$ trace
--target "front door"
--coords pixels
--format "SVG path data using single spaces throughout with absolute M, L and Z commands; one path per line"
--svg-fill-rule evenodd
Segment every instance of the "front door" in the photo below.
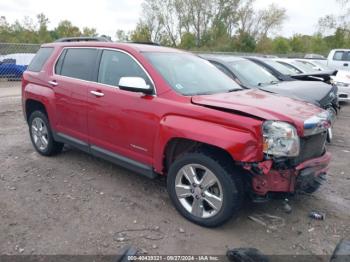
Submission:
M 153 145 L 159 123 L 155 108 L 157 101 L 156 97 L 119 89 L 118 84 L 121 77 L 143 77 L 148 85 L 153 85 L 150 79 L 141 66 L 128 54 L 122 51 L 104 50 L 101 57 L 97 82 L 96 87 L 88 87 L 88 123 L 89 139 L 93 150 L 103 150 L 104 154 L 114 153 L 114 155 L 121 156 L 144 164 L 150 166 L 152 165 Z

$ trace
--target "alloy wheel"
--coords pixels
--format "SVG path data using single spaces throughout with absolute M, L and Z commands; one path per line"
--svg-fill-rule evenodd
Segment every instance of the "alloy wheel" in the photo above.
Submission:
M 223 192 L 222 187 L 218 179 L 213 172 L 204 166 L 199 164 L 189 164 L 182 167 L 177 173 L 175 181 L 175 190 L 178 200 L 185 209 L 194 216 L 201 218 L 207 218 L 215 216 L 221 209 L 223 202 Z
M 47 149 L 49 141 L 48 134 L 48 129 L 45 123 L 41 118 L 37 117 L 33 119 L 31 126 L 31 132 L 33 140 L 36 146 L 40 151 L 44 151 Z

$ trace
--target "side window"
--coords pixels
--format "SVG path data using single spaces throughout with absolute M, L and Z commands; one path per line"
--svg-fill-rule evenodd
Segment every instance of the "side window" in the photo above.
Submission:
M 51 55 L 54 49 L 55 48 L 47 47 L 43 47 L 42 49 L 41 47 L 29 65 L 27 69 L 28 71 L 39 72 L 43 69 L 42 68 L 48 59 Z
M 140 77 L 144 79 L 148 85 L 153 86 L 150 80 L 142 68 L 128 55 L 124 53 L 118 51 L 108 50 L 104 50 L 102 54 L 99 70 L 98 77 L 98 82 L 101 83 L 113 86 L 118 86 L 121 77 Z
M 350 52 L 346 52 L 343 57 L 344 62 L 345 61 L 348 61 L 349 63 L 350 59 Z
M 94 68 L 95 68 L 98 51 L 97 49 L 87 48 L 72 48 L 68 50 L 60 55 L 65 57 L 61 60 L 61 56 L 56 65 L 56 69 L 61 71 L 54 71 L 58 74 L 69 77 L 85 80 L 92 81 L 94 77 L 93 78 Z
M 341 61 L 343 57 L 344 53 L 343 51 L 336 51 L 333 57 L 333 60 L 337 61 Z
M 63 50 L 63 51 L 60 56 L 55 66 L 55 74 L 61 75 L 59 74 L 61 74 L 62 66 L 66 53 L 67 50 Z

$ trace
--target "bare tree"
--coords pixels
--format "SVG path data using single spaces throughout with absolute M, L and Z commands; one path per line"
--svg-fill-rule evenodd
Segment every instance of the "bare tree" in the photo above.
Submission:
M 286 18 L 285 9 L 277 7 L 276 5 L 271 5 L 266 9 L 258 11 L 254 9 L 255 0 L 144 0 L 142 7 L 142 17 L 139 22 L 138 27 L 138 33 L 144 32 L 138 35 L 150 34 L 150 39 L 156 42 L 160 42 L 174 46 L 179 44 L 184 33 L 191 34 L 195 37 L 196 46 L 201 46 L 204 36 L 208 36 L 213 32 L 221 32 L 226 31 L 228 37 L 232 37 L 237 34 L 240 35 L 248 35 L 256 39 L 267 36 L 270 33 L 279 28 Z
M 343 12 L 342 14 L 337 16 L 333 14 L 330 14 L 320 18 L 318 22 L 318 29 L 320 33 L 328 33 L 333 31 L 337 29 L 340 29 L 344 31 L 349 33 L 350 31 L 350 18 L 349 20 L 350 12 L 350 0 L 337 0 L 338 4 L 339 3 L 342 8 Z
M 275 32 L 273 31 L 280 28 L 280 27 L 287 18 L 286 14 L 286 10 L 284 8 L 280 8 L 274 4 L 269 5 L 267 9 L 256 11 L 253 6 L 255 0 L 247 0 L 242 2 L 237 12 L 238 20 L 238 33 L 243 34 L 247 34 L 253 37 L 258 40 L 265 37 L 270 33 Z

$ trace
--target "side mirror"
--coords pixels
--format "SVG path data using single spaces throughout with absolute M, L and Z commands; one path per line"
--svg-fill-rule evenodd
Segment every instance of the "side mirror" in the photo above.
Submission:
M 146 82 L 143 78 L 139 77 L 121 77 L 118 85 L 121 90 L 125 90 L 135 92 L 141 92 L 145 94 L 153 94 L 153 90 L 150 86 L 146 84 Z

